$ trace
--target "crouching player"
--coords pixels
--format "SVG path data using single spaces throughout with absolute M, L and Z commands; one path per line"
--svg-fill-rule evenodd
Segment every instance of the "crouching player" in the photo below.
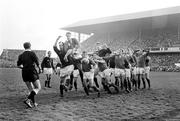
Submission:
M 94 91 L 98 92 L 98 98 L 100 95 L 100 90 L 95 86 L 94 81 L 94 70 L 96 67 L 96 65 L 94 61 L 88 57 L 87 51 L 86 53 L 85 50 L 82 54 L 82 60 L 81 60 L 83 75 L 83 86 L 86 94 L 89 95 L 89 88 L 93 88 L 94 90 Z
M 38 59 L 36 55 L 32 50 L 31 52 L 31 44 L 28 42 L 27 42 L 25 43 L 24 44 L 25 51 L 20 55 L 19 55 L 17 63 L 17 66 L 22 69 L 22 76 L 23 80 L 28 88 L 30 92 L 29 96 L 27 98 L 24 102 L 28 107 L 32 108 L 31 102 L 33 103 L 36 108 L 37 104 L 35 101 L 35 95 L 37 95 L 41 88 L 41 85 L 39 80 L 39 76 L 37 71 L 35 67 L 35 63 L 39 69 L 39 72 L 41 72 L 41 69 L 39 65 Z

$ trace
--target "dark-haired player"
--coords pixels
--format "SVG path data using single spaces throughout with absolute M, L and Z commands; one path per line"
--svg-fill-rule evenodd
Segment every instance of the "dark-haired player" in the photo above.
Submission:
M 36 65 L 39 69 L 39 72 L 41 72 L 41 69 L 39 65 L 38 58 L 34 52 L 32 51 L 31 50 L 31 44 L 29 42 L 25 42 L 24 45 L 24 47 L 25 51 L 20 55 L 19 55 L 17 63 L 17 66 L 22 69 L 22 76 L 23 80 L 28 88 L 30 92 L 29 96 L 27 98 L 24 102 L 28 107 L 32 108 L 31 102 L 33 103 L 36 108 L 37 104 L 35 101 L 35 95 L 37 95 L 41 88 L 41 83 L 40 85 L 39 77 L 38 73 L 36 69 Z
M 82 55 L 82 59 L 81 61 L 82 65 L 83 77 L 83 86 L 85 91 L 88 96 L 89 94 L 89 88 L 93 88 L 94 90 L 94 91 L 98 92 L 98 97 L 100 96 L 100 92 L 99 88 L 96 87 L 94 83 L 94 70 L 96 67 L 94 66 L 96 66 L 95 62 L 91 59 L 89 57 L 87 53 L 87 52 L 84 51 Z
M 61 65 L 60 72 L 60 94 L 62 98 L 63 96 L 63 92 L 64 90 L 67 91 L 67 88 L 68 84 L 66 83 L 68 79 L 69 80 L 70 80 L 70 76 L 72 73 L 74 69 L 74 68 L 73 64 L 68 61 L 67 62 L 64 58 L 66 54 L 66 50 L 64 48 L 64 43 L 59 43 L 59 50 L 57 46 L 58 41 L 61 37 L 60 35 L 56 40 L 54 46 L 53 45 L 54 50 L 58 56 L 60 60 Z
M 141 81 L 143 82 L 143 89 L 147 88 L 146 87 L 145 78 L 145 68 L 144 70 L 145 66 L 145 59 L 148 53 L 148 52 L 140 50 L 137 52 L 137 68 L 138 82 L 138 89 L 140 89 Z

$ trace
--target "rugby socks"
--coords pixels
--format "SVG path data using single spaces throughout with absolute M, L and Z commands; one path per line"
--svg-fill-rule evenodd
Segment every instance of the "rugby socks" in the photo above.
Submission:
M 31 91 L 30 95 L 28 96 L 28 100 L 29 99 L 33 102 L 31 103 L 35 103 L 35 98 L 36 92 L 35 91 Z
M 151 88 L 150 79 L 146 78 L 149 88 Z
M 73 79 L 74 77 L 72 73 L 70 76 L 70 80 L 69 84 L 72 85 L 73 85 Z
M 89 92 L 87 87 L 84 87 L 84 90 L 87 95 L 89 95 Z
M 146 87 L 145 79 L 143 77 L 142 79 L 143 85 L 143 89 L 147 88 Z
M 82 84 L 83 82 L 83 73 L 80 69 L 79 72 L 79 73 Z
M 137 86 L 138 84 L 138 89 L 140 89 L 141 82 L 140 75 L 138 75 L 138 79 Z
M 47 83 L 48 86 L 46 87 L 51 88 L 50 83 L 50 79 Z
M 63 85 L 60 85 L 60 93 L 61 97 L 63 97 L 63 93 L 64 87 Z
M 99 88 L 99 85 L 96 77 L 94 77 L 94 81 L 96 86 Z
M 119 86 L 119 82 L 118 77 L 115 77 L 115 85 Z
M 127 79 L 128 83 L 128 88 L 131 92 L 131 84 L 129 80 L 130 79 Z
M 74 82 L 74 86 L 76 91 L 77 91 L 77 78 Z
M 46 79 L 45 81 L 45 87 L 47 87 L 47 85 L 48 81 Z
M 88 86 L 90 85 L 86 85 L 83 81 L 83 84 L 84 90 L 87 95 L 89 95 L 89 91 Z M 84 80 L 85 82 L 87 81 L 85 80 Z

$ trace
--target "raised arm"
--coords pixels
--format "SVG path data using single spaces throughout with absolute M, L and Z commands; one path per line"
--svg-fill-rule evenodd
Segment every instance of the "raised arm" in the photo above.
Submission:
M 55 42 L 53 47 L 54 51 L 58 54 L 60 50 L 57 48 L 57 46 L 58 40 L 62 37 L 60 36 L 59 35 Z
M 57 46 L 58 40 L 63 36 L 58 36 L 58 37 L 55 42 L 54 45 L 56 48 Z

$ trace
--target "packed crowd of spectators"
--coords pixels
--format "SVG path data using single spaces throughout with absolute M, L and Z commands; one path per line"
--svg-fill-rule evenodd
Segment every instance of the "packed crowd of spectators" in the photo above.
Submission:
M 176 53 L 166 53 L 152 54 L 152 53 L 150 54 L 151 60 L 151 67 L 152 71 L 172 71 L 170 72 L 174 71 L 172 72 L 176 71 L 180 71 L 180 68 L 176 66 L 175 67 L 175 63 L 176 63 L 180 62 L 180 54 Z
M 176 30 L 168 29 L 166 30 L 158 30 L 148 31 L 144 31 L 141 33 L 141 37 L 139 37 L 138 33 L 128 33 L 122 36 L 121 34 L 116 33 L 112 33 L 108 35 L 99 34 L 93 36 L 86 41 L 82 43 L 82 50 L 90 51 L 94 51 L 96 46 L 94 45 L 98 42 L 103 44 L 106 43 L 112 51 L 114 51 L 120 48 L 124 49 L 125 48 L 137 49 L 154 48 L 168 47 L 172 47 L 176 44 L 180 44 L 180 43 L 178 40 L 178 38 Z M 152 59 L 152 70 L 155 71 L 180 71 L 180 68 L 176 67 L 175 64 L 176 63 L 180 60 L 180 56 L 179 54 L 161 53 L 159 54 L 152 54 L 150 55 Z

